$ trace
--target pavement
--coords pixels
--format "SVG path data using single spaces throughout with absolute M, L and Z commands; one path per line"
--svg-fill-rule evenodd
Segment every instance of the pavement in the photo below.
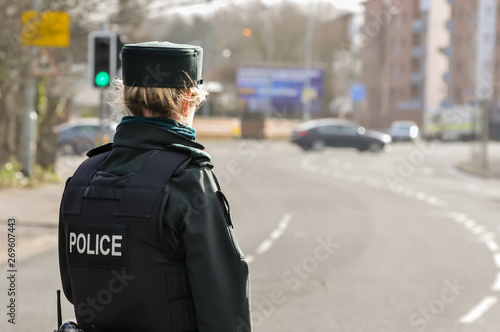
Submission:
M 59 210 L 59 204 L 64 186 L 61 182 L 60 184 L 46 184 L 34 189 L 12 189 L 0 190 L 0 219 L 3 225 L 6 225 L 8 219 L 15 218 L 16 227 L 15 231 L 16 239 L 16 251 L 20 260 L 24 260 L 42 252 L 55 248 L 57 245 L 57 230 Z M 7 227 L 5 226 L 0 229 L 0 253 L 7 253 L 7 241 L 3 241 L 7 236 Z M 0 266 L 4 265 L 7 260 L 7 255 L 0 255 Z
M 485 178 L 500 178 L 500 159 L 496 158 L 489 160 L 489 164 L 486 168 L 476 162 L 470 161 L 466 161 L 462 162 L 457 165 L 457 169 L 463 172 L 465 172 Z

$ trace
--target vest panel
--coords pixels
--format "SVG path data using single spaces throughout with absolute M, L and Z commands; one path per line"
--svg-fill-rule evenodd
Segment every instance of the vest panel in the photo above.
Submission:
M 89 163 L 82 164 L 66 187 L 61 206 L 61 212 L 66 241 L 67 264 L 78 326 L 86 332 L 141 331 L 197 331 L 191 292 L 184 263 L 176 261 L 168 255 L 161 236 L 163 210 L 168 197 L 167 182 L 174 170 L 190 157 L 181 153 L 166 151 L 156 151 L 138 173 L 119 176 L 96 170 L 100 162 L 91 160 L 102 156 L 89 157 Z

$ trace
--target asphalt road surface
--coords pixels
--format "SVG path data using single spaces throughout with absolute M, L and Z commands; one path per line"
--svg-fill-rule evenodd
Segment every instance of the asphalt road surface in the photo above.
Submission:
M 500 330 L 500 243 L 499 239 L 500 185 L 499 180 L 485 180 L 460 173 L 453 168 L 455 164 L 470 157 L 471 147 L 466 144 L 395 144 L 392 151 L 377 154 L 334 149 L 316 153 L 306 153 L 286 142 L 252 141 L 212 142 L 206 144 L 208 152 L 212 154 L 219 180 L 231 204 L 236 234 L 240 245 L 250 263 L 254 332 L 324 331 L 341 332 L 389 331 L 393 332 L 430 331 L 492 332 Z M 50 241 L 20 261 L 17 325 L 6 324 L 5 313 L 0 324 L 1 331 L 49 331 L 55 327 L 55 291 L 59 286 L 57 255 Z M 48 227 L 32 227 L 19 231 L 34 244 L 37 238 L 55 235 L 56 229 Z M 64 319 L 73 317 L 70 306 L 65 303 Z M 5 298 L 7 281 L 0 284 L 1 299 Z M 500 154 L 499 146 L 493 146 L 492 154 Z M 242 325 L 238 331 L 247 332 L 247 327 Z

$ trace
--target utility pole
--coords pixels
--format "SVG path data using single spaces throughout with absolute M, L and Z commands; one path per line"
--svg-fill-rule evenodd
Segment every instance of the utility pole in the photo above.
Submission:
M 204 83 L 208 87 L 210 80 L 210 72 L 211 68 L 210 67 L 211 63 L 212 29 L 211 18 L 207 16 L 205 23 L 204 44 L 204 48 L 203 52 L 204 60 L 203 69 L 204 73 Z M 210 104 L 208 99 L 202 106 L 201 112 L 203 116 L 210 116 Z M 206 0 L 207 5 L 211 5 L 210 4 L 212 0 Z
M 305 74 L 304 91 L 311 91 L 311 71 L 312 67 L 313 47 L 313 40 L 314 36 L 313 25 L 313 8 L 314 2 L 308 2 L 308 12 L 306 28 L 305 56 Z M 308 97 L 304 100 L 303 113 L 303 121 L 305 122 L 311 120 L 311 101 Z
M 269 3 L 269 13 L 270 17 L 268 25 L 269 28 L 267 46 L 267 103 L 266 118 L 271 117 L 273 113 L 272 97 L 273 81 L 274 63 L 275 43 L 274 20 L 274 5 Z
M 37 77 L 30 75 L 27 80 L 27 90 L 26 94 L 27 100 L 27 105 L 24 122 L 22 145 L 22 173 L 26 176 L 30 178 L 33 176 L 37 146 L 37 128 L 38 116 L 36 111 L 37 105 L 36 99 L 37 91 Z M 30 51 L 29 66 L 32 67 L 38 56 L 39 52 L 39 48 L 36 46 L 32 46 Z M 32 6 L 35 11 L 40 11 L 41 5 L 41 0 L 33 0 Z
M 484 172 L 488 172 L 489 168 L 488 157 L 488 153 L 489 131 L 489 124 L 490 116 L 491 102 L 487 101 L 480 102 L 480 106 L 482 117 L 482 134 L 481 157 L 481 170 Z

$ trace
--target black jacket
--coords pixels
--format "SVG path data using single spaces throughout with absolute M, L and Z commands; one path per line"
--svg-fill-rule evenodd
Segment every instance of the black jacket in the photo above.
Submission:
M 120 176 L 138 172 L 155 150 L 173 150 L 189 154 L 190 159 L 172 175 L 168 183 L 168 198 L 164 206 L 162 227 L 159 231 L 164 242 L 170 260 L 185 265 L 193 301 L 197 331 L 203 332 L 250 331 L 249 284 L 248 266 L 231 231 L 232 224 L 228 202 L 222 193 L 212 170 L 213 166 L 209 155 L 202 151 L 203 146 L 182 136 L 155 125 L 131 122 L 118 125 L 112 150 L 98 170 Z M 61 220 L 59 235 L 60 270 L 64 292 L 69 301 L 73 302 L 70 276 L 68 272 L 67 243 L 67 236 Z M 144 308 L 134 319 L 145 319 L 153 308 Z M 171 327 L 159 327 L 158 331 L 170 331 Z M 154 293 L 156 285 L 149 285 Z

